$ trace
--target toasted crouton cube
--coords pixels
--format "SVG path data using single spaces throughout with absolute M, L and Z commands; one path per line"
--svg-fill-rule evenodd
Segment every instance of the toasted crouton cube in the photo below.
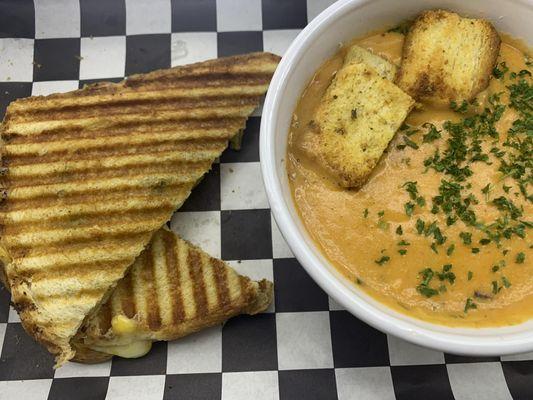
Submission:
M 368 50 L 357 45 L 353 45 L 347 49 L 346 55 L 343 63 L 346 65 L 354 62 L 363 63 L 374 69 L 383 77 L 391 81 L 393 81 L 397 72 L 397 66 L 385 59 L 375 54 Z
M 319 159 L 328 171 L 338 178 L 339 184 L 344 187 L 357 188 L 363 185 L 414 104 L 414 100 L 390 81 L 381 76 L 376 70 L 363 63 L 354 62 L 342 67 L 337 73 L 318 106 L 315 119 L 319 129 L 318 142 Z
M 419 101 L 425 101 L 435 104 L 448 104 L 452 101 L 460 102 L 472 100 L 477 94 L 488 86 L 490 76 L 498 56 L 500 45 L 500 39 L 494 27 L 487 20 L 464 18 L 455 13 L 441 10 L 425 11 L 417 17 L 410 29 L 404 42 L 402 62 L 397 79 L 398 86 Z

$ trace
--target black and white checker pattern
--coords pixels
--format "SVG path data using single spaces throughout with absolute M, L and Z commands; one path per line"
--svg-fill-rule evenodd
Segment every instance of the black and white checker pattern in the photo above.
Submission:
M 25 334 L 4 290 L 0 290 L 0 399 L 229 399 L 319 399 L 408 400 L 421 398 L 442 399 L 533 399 L 533 354 L 497 358 L 477 359 L 454 356 L 418 347 L 376 331 L 352 316 L 333 301 L 313 282 L 294 258 L 273 221 L 260 178 L 258 147 L 260 111 L 249 120 L 241 152 L 228 149 L 170 223 L 171 228 L 215 256 L 223 258 L 239 271 L 256 279 L 265 277 L 276 282 L 275 302 L 266 313 L 254 317 L 242 316 L 231 320 L 223 327 L 215 327 L 175 342 L 155 344 L 148 356 L 135 360 L 115 359 L 111 362 L 95 365 L 68 364 L 54 372 L 52 358 Z M 19 97 L 71 90 L 99 80 L 119 80 L 130 74 L 249 51 L 264 50 L 282 54 L 301 29 L 332 1 L 323 0 L 0 0 L 0 108 L 2 112 L 10 101 Z

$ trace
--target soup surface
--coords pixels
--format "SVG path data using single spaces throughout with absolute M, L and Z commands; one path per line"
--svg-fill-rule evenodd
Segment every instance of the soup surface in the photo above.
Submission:
M 409 115 L 404 126 L 396 135 L 366 184 L 358 191 L 342 189 L 307 155 L 311 141 L 314 112 L 335 72 L 342 66 L 345 48 L 341 49 L 319 69 L 305 90 L 294 112 L 289 139 L 287 166 L 293 196 L 301 217 L 309 233 L 330 262 L 349 279 L 376 299 L 401 312 L 426 321 L 453 326 L 485 327 L 517 324 L 533 317 L 533 261 L 531 233 L 533 208 L 531 191 L 532 123 L 532 91 L 528 50 L 518 42 L 503 35 L 500 56 L 489 86 L 472 104 L 457 104 L 441 109 L 422 104 Z M 370 35 L 354 42 L 399 65 L 404 36 L 394 31 Z

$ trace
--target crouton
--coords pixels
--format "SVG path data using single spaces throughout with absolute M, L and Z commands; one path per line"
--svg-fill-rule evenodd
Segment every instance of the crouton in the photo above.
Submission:
M 328 171 L 337 177 L 340 185 L 349 188 L 357 188 L 363 185 L 414 104 L 414 100 L 391 82 L 383 77 L 374 69 L 363 63 L 352 62 L 339 70 L 326 91 L 317 109 L 315 121 L 318 127 L 318 149 L 320 153 L 318 159 Z
M 344 61 L 344 66 L 354 62 L 363 63 L 376 70 L 379 74 L 381 76 L 391 81 L 393 81 L 397 72 L 397 66 L 385 59 L 357 45 L 353 45 L 347 49 L 346 55 Z
M 459 102 L 472 100 L 477 94 L 488 86 L 490 76 L 498 56 L 500 45 L 500 39 L 494 27 L 487 20 L 464 18 L 455 13 L 442 10 L 425 11 L 416 18 L 407 35 L 404 43 L 402 61 L 396 82 L 398 86 L 417 100 L 437 104 L 446 105 L 453 101 Z

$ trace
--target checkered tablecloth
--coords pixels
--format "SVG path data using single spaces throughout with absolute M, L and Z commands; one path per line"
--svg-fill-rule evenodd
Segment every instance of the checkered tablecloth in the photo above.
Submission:
M 271 216 L 260 175 L 258 148 L 260 110 L 248 122 L 241 152 L 227 150 L 170 223 L 171 228 L 215 256 L 227 260 L 240 272 L 255 278 L 269 277 L 275 284 L 275 301 L 268 312 L 252 317 L 244 316 L 232 319 L 228 323 L 171 343 L 157 343 L 146 357 L 133 360 L 117 358 L 104 364 L 92 365 L 69 364 L 54 371 L 52 357 L 25 333 L 4 289 L 0 290 L 0 400 L 37 399 L 226 399 L 244 400 L 333 399 L 347 400 L 428 399 L 533 399 L 533 353 L 499 358 L 466 358 L 421 348 L 377 331 L 358 320 L 332 301 L 308 276 L 291 253 Z M 2 115 L 8 103 L 15 98 L 75 89 L 87 83 L 103 80 L 117 81 L 128 75 L 228 55 L 260 50 L 282 54 L 301 29 L 332 1 L 322 0 L 0 0 L 0 108 Z

